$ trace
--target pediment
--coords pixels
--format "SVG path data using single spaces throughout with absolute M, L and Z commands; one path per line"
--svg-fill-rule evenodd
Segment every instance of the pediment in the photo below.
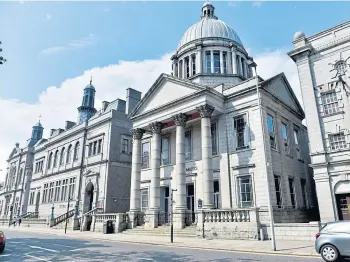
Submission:
M 180 79 L 166 74 L 162 74 L 156 81 L 145 95 L 141 100 L 138 105 L 132 113 L 131 117 L 145 113 L 161 107 L 172 102 L 176 101 L 189 96 L 193 94 L 206 89 L 205 87 L 186 80 Z
M 9 157 L 9 159 L 13 157 L 17 154 L 19 153 L 19 149 L 15 148 L 14 148 L 10 154 Z
M 304 116 L 304 112 L 289 83 L 287 79 L 283 73 L 280 74 L 272 78 L 265 81 L 264 85 L 264 89 L 274 96 L 276 97 L 289 107 L 300 114 L 300 115 Z

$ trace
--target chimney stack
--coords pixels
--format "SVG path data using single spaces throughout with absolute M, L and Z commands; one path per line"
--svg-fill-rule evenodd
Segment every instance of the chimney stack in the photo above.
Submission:
M 126 104 L 126 114 L 129 115 L 140 101 L 141 99 L 141 95 L 142 93 L 138 91 L 131 88 L 129 88 L 127 89 Z

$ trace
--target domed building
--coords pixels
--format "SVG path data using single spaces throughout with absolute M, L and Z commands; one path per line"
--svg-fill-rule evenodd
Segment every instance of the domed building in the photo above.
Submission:
M 221 83 L 229 85 L 237 84 L 242 81 L 252 77 L 252 70 L 247 63 L 251 59 L 245 49 L 240 38 L 232 28 L 224 22 L 218 19 L 215 13 L 215 9 L 211 2 L 205 2 L 202 8 L 201 20 L 192 25 L 185 33 L 181 39 L 177 48 L 176 52 L 172 57 L 172 66 L 173 76 L 185 79 L 189 79 L 194 82 L 211 86 L 215 86 Z
M 133 157 L 129 221 L 129 228 L 144 225 L 147 229 L 169 224 L 172 218 L 176 229 L 180 229 L 192 225 L 186 232 L 202 232 L 203 222 L 207 232 L 221 238 L 225 238 L 225 229 L 232 236 L 238 235 L 233 231 L 248 232 L 244 237 L 249 238 L 257 238 L 262 227 L 265 237 L 271 237 L 267 229 L 269 219 L 267 207 L 272 203 L 275 222 L 308 222 L 308 212 L 314 208 L 313 195 L 312 174 L 309 170 L 308 138 L 306 128 L 302 123 L 305 114 L 283 72 L 267 80 L 253 76 L 252 71 L 256 65 L 243 46 L 242 41 L 234 30 L 224 22 L 218 19 L 213 4 L 206 2 L 202 7 L 200 20 L 189 28 L 182 37 L 172 58 L 172 75 L 162 74 L 149 89 L 130 115 L 133 125 Z

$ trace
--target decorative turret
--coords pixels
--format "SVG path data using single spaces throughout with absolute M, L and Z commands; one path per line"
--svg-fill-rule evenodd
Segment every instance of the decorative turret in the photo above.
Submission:
M 95 92 L 95 88 L 92 84 L 92 80 L 91 78 L 89 85 L 86 86 L 84 90 L 83 101 L 82 99 L 82 104 L 78 109 L 79 112 L 78 121 L 79 124 L 86 121 L 92 117 L 96 112 L 96 109 L 94 108 Z
M 30 137 L 28 145 L 31 146 L 35 144 L 40 140 L 42 139 L 43 135 L 43 131 L 44 129 L 40 121 L 40 119 L 39 117 L 39 121 L 34 127 L 33 125 L 32 130 L 31 139 Z

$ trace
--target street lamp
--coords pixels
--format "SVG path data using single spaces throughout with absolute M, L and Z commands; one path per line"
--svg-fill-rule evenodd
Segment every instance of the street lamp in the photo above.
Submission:
M 54 201 L 52 201 L 51 210 L 51 215 L 50 220 L 54 220 L 54 207 L 55 209 L 54 205 Z
M 65 229 L 65 235 L 67 230 L 68 217 L 69 207 L 71 199 L 69 196 L 67 206 L 66 218 Z
M 256 81 L 256 88 L 258 103 L 258 107 L 260 114 L 260 119 L 262 128 L 263 150 L 263 155 L 265 166 L 266 180 L 267 184 L 268 206 L 270 220 L 271 242 L 273 251 L 276 251 L 276 247 L 275 234 L 274 226 L 273 209 L 271 203 L 270 187 L 269 183 L 268 174 L 268 167 L 269 163 L 267 162 L 266 153 L 267 147 L 266 149 L 265 134 L 265 124 L 263 119 L 263 115 L 261 103 L 261 99 L 259 89 L 259 84 L 257 70 L 257 64 L 252 60 L 248 60 L 248 65 L 253 68 L 254 68 Z
M 171 228 L 171 243 L 173 243 L 173 202 L 174 204 L 173 197 L 173 192 L 178 190 L 176 189 L 172 189 L 171 192 L 171 222 L 170 220 Z

